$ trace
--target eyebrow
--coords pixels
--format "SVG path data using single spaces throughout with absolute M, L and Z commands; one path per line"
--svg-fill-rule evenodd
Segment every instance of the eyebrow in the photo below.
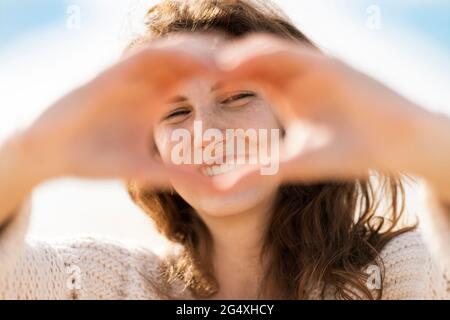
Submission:
M 218 82 L 211 87 L 211 92 L 217 91 L 218 90 L 222 88 L 223 86 L 224 88 L 224 84 L 223 83 L 219 81 L 220 82 Z
M 176 95 L 168 100 L 167 103 L 178 103 L 187 101 L 189 99 L 185 96 L 181 95 Z M 221 89 L 224 85 L 223 83 L 219 82 L 218 82 L 211 87 L 211 92 L 217 91 L 217 90 Z
M 175 96 L 171 98 L 166 102 L 168 103 L 175 103 L 184 102 L 188 100 L 185 96 L 178 95 L 176 96 Z

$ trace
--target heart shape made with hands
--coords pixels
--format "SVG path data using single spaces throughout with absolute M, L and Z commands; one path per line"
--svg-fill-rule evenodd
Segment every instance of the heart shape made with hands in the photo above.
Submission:
M 336 63 L 312 47 L 266 35 L 257 35 L 236 41 L 228 41 L 216 36 L 207 36 L 177 35 L 168 41 L 152 44 L 152 48 L 162 48 L 166 50 L 169 42 L 169 49 L 187 55 L 201 62 L 202 73 L 194 67 L 173 83 L 168 84 L 163 96 L 171 95 L 187 82 L 199 77 L 208 77 L 226 84 L 228 88 L 250 87 L 269 102 L 285 131 L 278 158 L 279 168 L 277 174 L 264 176 L 260 174 L 261 165 L 248 166 L 207 179 L 198 174 L 197 180 L 221 190 L 242 187 L 263 179 L 273 179 L 287 181 L 308 181 L 367 176 L 367 157 L 360 147 L 365 137 L 355 137 L 353 129 L 361 125 L 357 111 L 348 118 L 348 113 L 353 112 L 351 103 L 348 110 L 343 110 L 341 101 L 343 97 L 339 95 L 339 83 L 336 79 Z M 160 91 L 165 87 L 160 85 Z

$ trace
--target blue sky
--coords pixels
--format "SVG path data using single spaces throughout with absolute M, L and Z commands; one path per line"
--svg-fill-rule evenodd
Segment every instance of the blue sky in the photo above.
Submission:
M 381 8 L 383 22 L 393 27 L 398 26 L 408 30 L 419 37 L 424 37 L 433 42 L 439 47 L 445 50 L 450 54 L 450 0 L 430 0 L 426 1 L 408 0 L 359 0 L 357 1 L 348 1 L 348 9 L 356 18 L 362 20 L 366 19 L 366 14 L 365 9 L 371 5 L 377 5 Z
M 0 0 L 0 46 L 4 46 L 25 34 L 31 30 L 35 30 L 53 24 L 64 21 L 66 9 L 69 1 L 63 0 Z

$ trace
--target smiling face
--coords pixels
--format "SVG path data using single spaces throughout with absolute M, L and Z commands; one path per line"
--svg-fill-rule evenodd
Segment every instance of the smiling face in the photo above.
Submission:
M 280 125 L 269 104 L 255 92 L 243 86 L 239 88 L 224 85 L 209 79 L 198 79 L 190 82 L 172 97 L 168 101 L 161 119 L 154 129 L 154 138 L 157 149 L 164 163 L 173 163 L 175 155 L 182 154 L 187 163 L 191 161 L 189 168 L 211 179 L 216 179 L 244 166 L 251 164 L 255 161 L 261 163 L 262 161 L 257 152 L 261 150 L 270 158 L 272 141 L 269 141 L 272 132 L 280 130 Z M 175 191 L 198 212 L 216 216 L 236 214 L 250 209 L 259 205 L 276 194 L 278 187 L 276 183 L 255 183 L 243 190 L 236 191 L 230 190 L 218 193 L 213 193 L 205 186 L 192 186 L 196 182 L 171 181 Z M 261 128 L 268 133 L 269 139 L 262 139 L 258 134 Z M 175 152 L 180 145 L 184 146 L 181 153 Z M 174 137 L 185 137 L 184 144 Z M 233 139 L 226 139 L 230 132 L 234 134 Z M 234 140 L 234 147 L 229 143 Z M 213 134 L 207 138 L 208 132 Z

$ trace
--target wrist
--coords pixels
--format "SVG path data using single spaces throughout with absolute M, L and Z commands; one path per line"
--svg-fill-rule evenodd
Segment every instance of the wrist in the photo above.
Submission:
M 34 139 L 30 139 L 26 131 L 19 132 L 9 138 L 1 145 L 0 152 L 0 174 L 3 176 L 9 176 L 21 185 L 31 189 L 45 180 L 52 177 L 48 169 L 49 163 L 44 157 L 45 151 L 40 152 L 34 142 Z
M 418 122 L 417 129 L 420 137 L 416 147 L 417 149 L 415 153 L 416 159 L 412 162 L 416 165 L 410 171 L 414 174 L 421 176 L 428 184 L 436 195 L 442 200 L 450 204 L 450 118 L 442 114 L 432 113 L 420 118 Z
M 442 205 L 445 206 L 450 209 L 450 196 L 449 185 L 447 182 L 447 189 L 446 186 L 438 185 L 434 182 L 429 180 L 426 180 L 425 182 L 433 197 L 436 200 Z

